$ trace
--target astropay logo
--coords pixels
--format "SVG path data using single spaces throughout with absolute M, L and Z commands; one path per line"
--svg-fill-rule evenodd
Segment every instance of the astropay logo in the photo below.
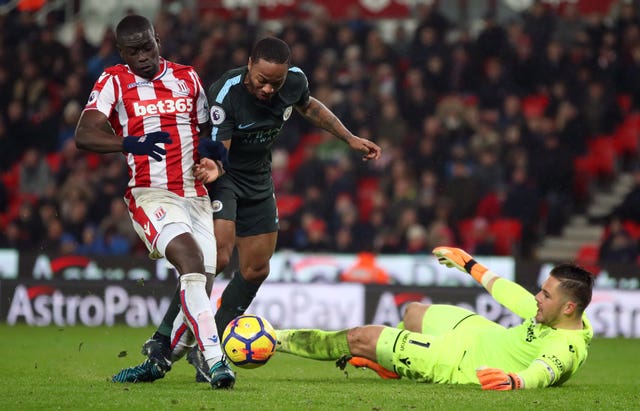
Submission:
M 102 294 L 69 295 L 52 286 L 46 285 L 28 286 L 18 285 L 15 289 L 5 322 L 11 326 L 23 320 L 27 325 L 44 326 L 50 325 L 63 326 L 80 325 L 89 326 L 112 325 L 117 322 L 124 323 L 132 327 L 141 327 L 159 324 L 170 302 L 168 297 L 157 299 L 152 296 L 143 296 L 130 294 L 125 288 L 118 286 L 107 286 Z
M 184 113 L 190 113 L 193 109 L 194 106 L 192 98 L 176 98 L 178 99 L 154 100 L 147 100 L 133 103 L 133 108 L 135 116 L 143 116 L 163 114 Z

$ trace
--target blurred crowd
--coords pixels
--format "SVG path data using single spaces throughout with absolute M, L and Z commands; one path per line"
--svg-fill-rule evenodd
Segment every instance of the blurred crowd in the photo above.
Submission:
M 593 182 L 606 184 L 610 174 L 586 182 L 576 164 L 589 153 L 591 142 L 612 134 L 640 108 L 640 20 L 638 7 L 632 2 L 616 3 L 608 16 L 580 16 L 572 2 L 560 9 L 538 2 L 515 18 L 501 22 L 489 12 L 477 34 L 453 23 L 433 5 L 419 5 L 413 10 L 417 23 L 415 30 L 399 23 L 390 40 L 374 23 L 354 15 L 344 20 L 331 19 L 321 8 L 308 10 L 304 19 L 292 12 L 275 32 L 263 23 L 252 24 L 240 10 L 225 19 L 212 13 L 199 13 L 187 8 L 174 12 L 164 7 L 154 19 L 164 58 L 194 66 L 207 86 L 228 69 L 246 64 L 252 43 L 267 33 L 284 39 L 292 48 L 293 63 L 307 73 L 312 94 L 330 107 L 353 133 L 376 141 L 383 149 L 382 160 L 364 163 L 343 144 L 293 114 L 273 149 L 273 173 L 282 226 L 277 247 L 302 251 L 401 253 L 426 253 L 435 245 L 459 244 L 472 253 L 528 256 L 544 235 L 558 235 L 572 213 L 585 210 Z M 58 19 L 52 14 L 43 25 L 36 23 L 33 13 L 15 11 L 0 18 L 0 174 L 0 246 L 56 254 L 145 255 L 144 247 L 133 232 L 121 197 L 128 178 L 122 154 L 100 156 L 75 149 L 73 131 L 91 87 L 105 67 L 121 62 L 110 29 L 97 47 L 89 43 L 79 22 L 70 45 L 57 41 Z M 637 168 L 637 153 L 632 151 L 617 159 L 615 172 Z M 505 231 L 496 221 L 516 221 L 515 237 L 499 247 L 498 237 Z M 638 205 L 625 216 L 613 216 L 612 222 L 640 218 Z M 637 236 L 632 242 L 637 262 Z

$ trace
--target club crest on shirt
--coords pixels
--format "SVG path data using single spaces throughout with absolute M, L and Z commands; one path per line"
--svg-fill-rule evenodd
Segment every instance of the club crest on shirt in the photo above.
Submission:
M 211 202 L 212 208 L 212 209 L 214 213 L 222 210 L 223 206 L 222 202 L 219 200 L 215 200 Z
M 157 221 L 159 221 L 163 219 L 166 215 L 166 212 L 164 208 L 163 207 L 159 207 L 154 211 L 154 215 Z
M 190 92 L 189 88 L 185 80 L 179 80 L 177 84 L 178 88 L 178 89 L 176 92 L 177 94 L 188 95 Z
M 226 114 L 223 108 L 219 106 L 215 105 L 211 107 L 210 112 L 211 122 L 212 120 L 213 125 L 219 125 L 225 120 L 226 116 Z
M 292 112 L 292 106 L 288 106 L 285 110 L 283 114 L 283 119 L 284 121 L 288 120 Z
M 90 94 L 89 98 L 88 99 L 87 105 L 90 105 L 96 102 L 98 98 L 99 94 L 99 91 L 95 90 L 93 90 Z

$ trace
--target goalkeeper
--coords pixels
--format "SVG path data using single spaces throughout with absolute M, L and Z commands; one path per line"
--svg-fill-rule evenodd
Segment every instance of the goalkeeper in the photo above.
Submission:
M 517 284 L 500 277 L 475 260 L 463 250 L 450 247 L 437 247 L 432 251 L 440 263 L 469 273 L 500 303 L 525 320 L 523 324 L 510 328 L 506 328 L 468 310 L 455 306 L 412 303 L 407 310 L 399 328 L 370 325 L 332 332 L 317 330 L 281 330 L 277 331 L 279 351 L 320 360 L 339 360 L 338 364 L 343 366 L 348 358 L 353 365 L 370 367 L 385 377 L 405 377 L 422 382 L 460 384 L 480 384 L 484 390 L 506 390 L 558 386 L 570 378 L 586 360 L 588 346 L 594 333 L 584 311 L 591 299 L 593 279 L 589 272 L 573 264 L 561 264 L 554 267 L 538 293 L 534 296 Z

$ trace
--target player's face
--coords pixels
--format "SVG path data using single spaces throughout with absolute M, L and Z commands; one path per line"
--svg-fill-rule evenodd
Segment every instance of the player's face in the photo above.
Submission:
M 550 276 L 542 285 L 540 292 L 535 297 L 538 308 L 535 319 L 539 323 L 553 327 L 559 323 L 563 318 L 563 314 L 566 308 L 567 298 L 560 288 L 560 281 L 554 277 Z
M 244 82 L 250 93 L 260 100 L 270 100 L 284 84 L 288 70 L 288 64 L 284 63 L 280 64 L 267 61 L 263 59 L 259 59 L 254 62 L 249 58 L 248 72 Z
M 118 39 L 118 48 L 122 58 L 135 74 L 143 78 L 150 80 L 156 75 L 159 69 L 159 40 L 150 28 L 149 30 L 122 37 Z

